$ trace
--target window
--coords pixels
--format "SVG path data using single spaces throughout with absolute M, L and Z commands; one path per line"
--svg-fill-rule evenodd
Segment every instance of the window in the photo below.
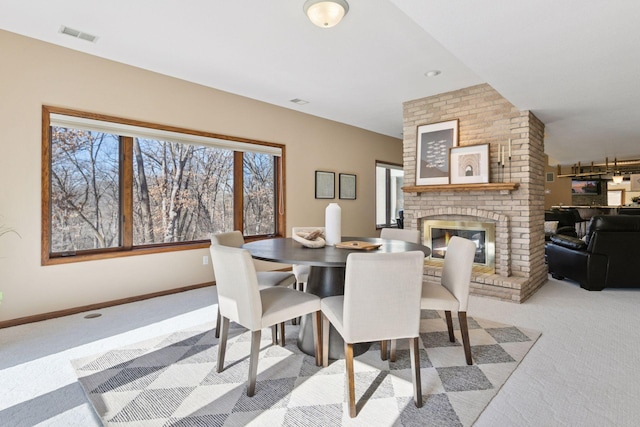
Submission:
M 202 133 L 43 106 L 43 222 L 42 265 L 162 251 L 206 247 L 211 233 L 241 229 L 247 237 L 277 235 L 284 225 L 283 207 L 279 205 L 283 146 Z
M 400 211 L 404 209 L 403 204 L 404 201 L 402 187 L 403 185 L 404 173 L 402 165 L 380 162 L 376 162 L 376 223 L 378 228 L 398 226 L 397 220 L 400 215 Z

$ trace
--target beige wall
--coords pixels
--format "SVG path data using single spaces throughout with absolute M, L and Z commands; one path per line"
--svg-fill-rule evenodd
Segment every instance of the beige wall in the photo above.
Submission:
M 402 141 L 330 121 L 84 54 L 6 32 L 0 30 L 0 51 L 3 55 L 0 79 L 0 224 L 12 225 L 22 236 L 6 235 L 0 239 L 0 290 L 5 294 L 0 310 L 1 321 L 207 282 L 213 279 L 211 266 L 202 266 L 202 256 L 208 254 L 208 250 L 196 250 L 103 260 L 44 267 L 40 265 L 41 139 L 41 106 L 46 104 L 216 133 L 280 143 L 286 146 L 286 174 L 287 230 L 296 225 L 323 225 L 324 210 L 329 200 L 314 200 L 314 170 L 321 170 L 357 174 L 357 201 L 338 200 L 343 212 L 343 235 L 375 236 L 375 160 L 398 163 L 402 162 Z
M 571 178 L 566 177 L 558 178 L 557 173 L 557 166 L 548 164 L 548 158 L 546 155 L 547 160 L 545 170 L 545 209 L 549 209 L 553 206 L 567 205 L 572 205 Z M 553 181 L 546 181 L 546 175 L 550 173 L 553 174 Z

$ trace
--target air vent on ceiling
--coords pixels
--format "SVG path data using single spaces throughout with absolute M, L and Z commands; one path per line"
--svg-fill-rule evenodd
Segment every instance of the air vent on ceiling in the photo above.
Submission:
M 63 26 L 61 26 L 59 31 L 60 33 L 84 40 L 94 43 L 97 41 L 98 37 L 93 35 L 76 30 L 69 27 Z
M 308 103 L 310 103 L 309 102 L 302 99 L 296 98 L 295 99 L 291 99 L 290 102 L 292 102 L 298 105 L 304 105 Z

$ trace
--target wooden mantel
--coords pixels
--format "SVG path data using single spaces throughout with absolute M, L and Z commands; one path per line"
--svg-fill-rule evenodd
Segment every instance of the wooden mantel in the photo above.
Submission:
M 518 190 L 520 183 L 506 182 L 508 183 L 491 183 L 469 184 L 453 184 L 431 185 L 424 185 L 406 186 L 402 187 L 403 192 L 408 193 L 439 192 L 454 191 L 454 192 L 467 191 L 509 191 Z

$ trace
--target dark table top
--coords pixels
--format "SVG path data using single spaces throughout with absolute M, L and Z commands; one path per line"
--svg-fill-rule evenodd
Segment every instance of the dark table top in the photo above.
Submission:
M 328 246 L 321 248 L 307 248 L 290 238 L 265 239 L 244 244 L 243 248 L 247 249 L 254 258 L 266 261 L 272 261 L 290 264 L 298 264 L 328 267 L 345 267 L 348 254 L 356 252 L 375 253 L 394 253 L 418 250 L 423 252 L 426 256 L 430 255 L 430 249 L 423 245 L 397 240 L 361 237 L 343 237 L 341 241 L 351 241 L 355 240 L 382 244 L 378 249 L 369 250 L 345 249 Z

